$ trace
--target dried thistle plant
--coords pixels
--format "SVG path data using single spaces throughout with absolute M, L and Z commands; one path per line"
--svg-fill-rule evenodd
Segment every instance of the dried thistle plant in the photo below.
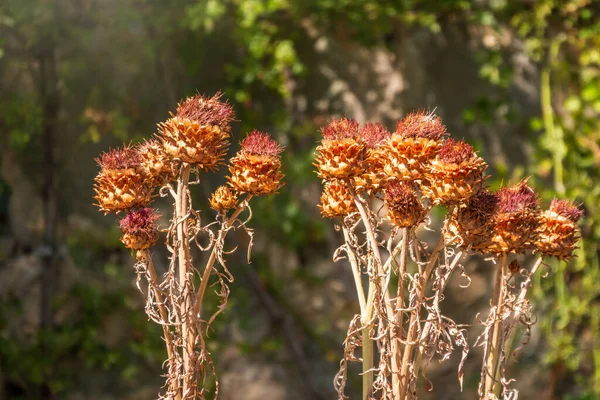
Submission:
M 213 396 L 218 397 L 219 387 L 211 355 L 206 346 L 206 335 L 214 318 L 225 309 L 233 276 L 227 268 L 225 260 L 225 242 L 228 231 L 243 228 L 250 238 L 248 251 L 250 255 L 253 231 L 246 226 L 252 215 L 249 203 L 251 197 L 276 193 L 282 186 L 282 179 L 280 155 L 284 149 L 267 134 L 256 131 L 250 132 L 241 143 L 241 149 L 229 162 L 228 186 L 219 186 L 206 203 L 217 213 L 216 218 L 203 226 L 200 211 L 194 207 L 189 185 L 200 183 L 201 173 L 214 171 L 225 162 L 234 110 L 217 95 L 210 97 L 197 95 L 186 99 L 178 105 L 176 114 L 159 125 L 159 132 L 155 137 L 135 147 L 127 146 L 104 153 L 97 161 L 101 169 L 95 180 L 95 198 L 101 211 L 118 213 L 122 211 L 127 214 L 120 222 L 123 245 L 135 252 L 136 260 L 137 286 L 146 297 L 146 312 L 150 319 L 162 326 L 167 351 L 165 391 L 158 398 L 180 400 L 205 398 L 208 393 L 205 383 L 208 375 L 213 375 L 216 384 Z M 160 230 L 156 225 L 158 212 L 148 207 L 156 194 L 173 199 L 173 209 L 169 227 Z M 168 270 L 159 276 L 154 266 L 150 250 L 159 240 L 159 231 L 166 233 L 165 247 L 171 254 Z M 212 315 L 202 308 L 208 285 L 216 285 L 220 303 Z M 198 261 L 192 257 L 192 246 L 208 255 L 203 268 L 199 268 Z M 249 216 L 243 221 L 239 215 L 248 210 Z M 193 172 L 196 180 L 189 180 Z
M 578 238 L 577 219 L 582 216 L 578 209 L 566 201 L 554 201 L 547 212 L 539 213 L 537 196 L 525 181 L 492 193 L 485 186 L 487 165 L 466 142 L 447 138 L 446 128 L 439 117 L 425 112 L 414 112 L 399 121 L 391 134 L 380 124 L 367 123 L 362 127 L 350 118 L 335 119 L 322 129 L 323 137 L 316 151 L 315 166 L 324 186 L 319 206 L 322 216 L 336 221 L 336 229 L 342 232 L 345 243 L 334 253 L 334 261 L 345 259 L 349 262 L 356 288 L 360 311 L 350 322 L 339 372 L 333 381 L 340 400 L 345 398 L 348 362 L 362 362 L 363 399 L 389 399 L 400 400 L 417 398 L 417 381 L 423 367 L 435 357 L 445 361 L 457 347 L 462 354 L 458 367 L 458 379 L 462 388 L 463 366 L 469 350 L 465 326 L 459 325 L 441 311 L 440 307 L 448 281 L 453 273 L 462 274 L 465 289 L 470 281 L 461 264 L 467 256 L 478 253 L 490 256 L 497 269 L 491 311 L 483 323 L 485 330 L 475 343 L 485 348 L 479 392 L 481 398 L 499 398 L 501 389 L 507 399 L 513 393 L 504 374 L 505 354 L 509 354 L 518 322 L 530 323 L 530 305 L 526 297 L 533 275 L 541 265 L 544 256 L 570 258 Z M 432 247 L 418 238 L 420 228 L 431 230 L 431 210 L 437 206 L 447 209 L 436 242 Z M 529 271 L 515 266 L 514 254 L 536 252 L 542 255 Z

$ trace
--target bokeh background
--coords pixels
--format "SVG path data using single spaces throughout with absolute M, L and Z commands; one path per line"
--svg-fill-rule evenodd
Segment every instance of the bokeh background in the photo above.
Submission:
M 430 109 L 440 115 L 454 137 L 467 139 L 489 163 L 493 187 L 529 176 L 546 205 L 555 195 L 573 200 L 586 209 L 578 258 L 568 263 L 550 262 L 546 276 L 537 280 L 533 296 L 537 318 L 530 342 L 510 369 L 523 398 L 556 399 L 600 399 L 600 306 L 599 227 L 600 184 L 600 2 L 591 0 L 173 0 L 1 0 L 0 5 L 0 399 L 153 399 L 162 383 L 161 364 L 165 356 L 159 328 L 148 321 L 134 279 L 131 254 L 121 247 L 115 216 L 104 217 L 93 205 L 92 181 L 98 170 L 94 157 L 112 147 L 149 137 L 185 95 L 223 91 L 236 110 L 232 154 L 244 134 L 253 128 L 269 131 L 288 148 L 283 158 L 287 184 L 279 195 L 255 201 L 252 225 L 257 231 L 252 264 L 247 265 L 242 250 L 229 257 L 229 265 L 236 277 L 227 311 L 217 319 L 209 342 L 222 383 L 222 399 L 335 399 L 332 381 L 337 370 L 348 322 L 358 310 L 350 270 L 330 257 L 341 240 L 332 223 L 320 220 L 317 205 L 321 187 L 311 164 L 320 128 L 332 116 L 351 116 L 360 122 L 381 121 L 393 130 L 396 120 L 412 109 Z M 458 322 L 474 324 L 476 314 L 486 312 L 491 294 L 490 264 L 476 259 L 465 264 L 473 284 L 466 290 L 451 282 L 445 304 Z M 430 363 L 426 374 L 436 384 L 431 393 L 423 382 L 422 399 L 475 399 L 482 349 L 473 347 L 467 364 L 464 393 L 460 393 L 454 360 Z M 222 170 L 194 188 L 197 207 L 209 212 L 202 202 L 223 178 Z M 359 377 L 349 382 L 349 398 L 359 398 Z M 156 250 L 157 267 L 165 267 L 166 255 Z M 468 336 L 472 345 L 479 329 L 474 325 Z

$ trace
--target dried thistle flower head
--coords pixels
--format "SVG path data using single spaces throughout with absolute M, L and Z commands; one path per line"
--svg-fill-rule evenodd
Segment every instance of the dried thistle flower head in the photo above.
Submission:
M 525 179 L 516 185 L 499 189 L 496 195 L 498 198 L 498 212 L 495 217 L 495 235 L 493 239 L 493 252 L 498 254 L 513 253 L 521 253 L 532 248 L 535 241 L 536 232 L 539 224 L 539 198 L 532 188 L 528 186 Z
M 402 137 L 415 139 L 420 138 L 430 139 L 436 141 L 442 140 L 447 133 L 446 127 L 443 124 L 440 117 L 432 113 L 421 111 L 417 111 L 406 114 L 405 118 L 397 122 L 396 130 L 396 134 Z
M 583 215 L 583 211 L 566 200 L 560 200 L 554 199 L 551 203 L 549 210 L 544 211 L 540 216 L 540 223 L 537 233 L 536 247 L 538 251 L 547 256 L 553 256 L 559 259 L 568 259 L 573 257 L 573 252 L 579 239 L 579 230 L 577 223 Z
M 154 187 L 159 186 L 176 179 L 178 171 L 178 163 L 176 162 L 168 156 L 159 140 L 154 138 L 145 141 L 137 147 L 137 151 L 140 155 L 141 159 L 141 165 L 149 181 L 149 184 Z
M 364 189 L 371 194 L 375 193 L 380 190 L 385 183 L 386 176 L 384 170 L 386 161 L 383 144 L 388 140 L 391 134 L 381 123 L 367 123 L 359 130 L 359 135 L 365 143 L 367 148 L 366 167 L 363 173 L 355 177 L 355 187 Z
M 372 123 L 370 122 L 363 125 L 358 132 L 358 136 L 364 141 L 368 149 L 374 148 L 383 144 L 391 135 L 391 134 L 383 124 L 379 123 Z
M 143 250 L 148 248 L 155 244 L 158 238 L 158 231 L 155 222 L 159 217 L 153 209 L 149 208 L 142 208 L 128 212 L 127 216 L 120 221 L 120 228 L 122 232 L 121 240 L 126 247 L 133 250 Z
M 392 180 L 387 183 L 385 190 L 385 199 L 384 201 L 388 211 L 388 216 L 390 220 L 395 226 L 404 228 L 415 226 L 422 222 L 425 216 L 425 212 L 420 202 L 409 183 Z
M 453 243 L 457 238 L 462 247 L 471 247 L 474 251 L 478 251 L 482 253 L 488 253 L 492 244 L 493 232 L 495 228 L 495 219 L 498 209 L 498 197 L 494 194 L 486 190 L 482 190 L 476 195 L 472 197 L 464 204 L 455 210 L 450 219 L 449 229 L 445 233 L 447 243 Z
M 435 159 L 430 164 L 425 172 L 426 182 L 422 187 L 423 195 L 433 200 L 434 204 L 455 204 L 466 200 L 478 192 L 482 188 L 485 181 L 483 174 L 487 166 L 484 160 L 476 155 L 473 148 L 465 142 L 448 139 L 444 143 Z
M 221 92 L 212 97 L 207 97 L 198 95 L 188 98 L 177 106 L 177 115 L 163 123 L 159 124 L 159 134 L 166 152 L 171 158 L 192 164 L 203 170 L 215 170 L 222 162 L 227 152 L 229 144 L 230 124 L 233 119 L 233 111 L 231 106 L 227 103 L 220 101 Z
M 404 119 L 398 121 L 396 130 L 386 144 L 386 156 L 388 160 L 385 167 L 386 174 L 399 180 L 419 180 L 423 178 L 423 174 L 428 168 L 430 162 L 440 150 L 446 133 L 446 128 L 442 123 L 440 117 L 421 111 L 408 114 Z
M 281 172 L 281 163 L 280 154 L 284 149 L 266 133 L 254 130 L 242 141 L 240 150 L 235 157 L 230 160 L 230 165 L 229 170 L 231 175 L 228 177 L 229 185 L 239 192 L 254 195 L 266 195 L 273 194 L 283 186 L 281 181 L 284 176 Z
M 117 212 L 135 207 L 142 207 L 150 203 L 152 188 L 148 183 L 147 178 L 141 165 L 143 159 L 136 149 L 129 146 L 124 146 L 104 153 L 95 160 L 101 168 L 100 173 L 96 176 L 94 188 L 96 194 L 95 198 L 98 202 L 99 209 L 106 213 L 113 211 Z
M 226 186 L 219 186 L 212 195 L 209 201 L 211 208 L 221 213 L 226 211 L 237 206 L 237 194 Z
M 327 127 L 322 129 L 323 138 L 320 145 L 316 149 L 315 165 L 318 169 L 318 176 L 323 179 L 348 179 L 359 175 L 364 171 L 365 167 L 364 163 L 366 156 L 366 144 L 360 137 L 358 131 L 358 124 L 355 120 L 346 118 L 332 120 Z
M 321 215 L 325 218 L 333 219 L 337 217 L 344 217 L 356 211 L 357 211 L 356 205 L 347 185 L 343 181 L 333 180 L 325 183 L 322 195 L 320 199 L 321 202 L 318 206 L 321 211 Z

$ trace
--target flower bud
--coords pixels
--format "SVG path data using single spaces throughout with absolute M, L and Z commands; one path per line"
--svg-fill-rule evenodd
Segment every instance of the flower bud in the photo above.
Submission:
M 364 189 L 371 194 L 375 193 L 380 190 L 385 183 L 386 176 L 384 170 L 386 159 L 384 155 L 384 149 L 383 144 L 389 139 L 390 135 L 389 131 L 381 124 L 377 123 L 367 123 L 360 129 L 359 134 L 360 138 L 364 141 L 367 149 L 366 166 L 363 173 L 355 177 L 355 187 Z
M 318 206 L 323 217 L 331 219 L 338 217 L 344 217 L 358 210 L 352 196 L 346 184 L 341 181 L 333 180 L 325 183 L 320 201 L 322 202 Z
M 148 248 L 155 244 L 158 238 L 158 233 L 155 222 L 159 217 L 152 208 L 142 208 L 136 210 L 130 211 L 125 218 L 120 221 L 120 226 L 122 233 L 121 241 L 128 248 L 134 250 L 143 250 Z
M 211 208 L 221 213 L 226 211 L 237 206 L 237 195 L 229 188 L 225 186 L 219 186 L 212 195 L 209 201 Z
M 398 227 L 410 227 L 415 226 L 422 222 L 425 216 L 424 210 L 419 200 L 412 189 L 410 184 L 404 182 L 400 182 L 396 180 L 392 180 L 387 183 L 385 190 L 385 199 L 384 201 L 388 211 L 388 217 L 393 224 Z

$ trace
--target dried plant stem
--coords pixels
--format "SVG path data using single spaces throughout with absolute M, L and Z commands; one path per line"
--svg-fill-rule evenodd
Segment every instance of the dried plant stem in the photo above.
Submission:
M 421 367 L 421 363 L 423 354 L 425 349 L 423 345 L 420 344 L 417 350 L 417 354 L 414 369 L 415 367 L 415 375 L 418 376 L 419 371 Z M 423 331 L 420 337 L 419 342 L 423 342 L 428 336 L 433 324 L 431 318 L 428 319 L 424 326 Z M 452 272 L 465 253 L 466 252 L 461 250 L 455 256 L 450 266 L 450 269 Z M 446 280 L 441 288 L 440 287 L 436 293 L 436 296 L 443 294 L 446 286 L 449 280 Z
M 512 345 L 514 341 L 520 316 L 519 310 L 515 309 L 510 315 L 507 320 L 508 326 L 508 330 L 507 339 L 504 346 L 504 354 L 508 355 L 511 354 L 512 349 Z M 515 304 L 519 305 L 523 303 L 531 285 L 533 277 L 543 262 L 543 257 L 539 257 L 536 261 L 525 281 L 521 284 L 521 288 L 519 295 Z
M 503 304 L 505 284 L 504 283 L 507 266 L 507 255 L 503 253 L 500 267 L 498 265 L 494 289 L 493 305 L 494 309 L 494 318 L 491 341 L 489 341 L 487 355 L 484 394 L 486 396 L 494 393 L 494 388 L 497 382 L 497 370 L 496 366 L 499 360 L 501 349 L 502 322 Z
M 366 301 L 362 281 L 360 267 L 356 256 L 352 250 L 349 245 L 350 241 L 349 233 L 346 227 L 342 226 L 345 242 L 348 247 L 347 249 L 348 259 L 350 263 L 354 279 L 361 312 L 361 315 L 363 315 L 365 311 L 366 305 Z
M 188 191 L 189 178 L 191 169 L 190 165 L 183 165 L 180 172 L 178 179 L 176 198 L 176 213 L 175 218 L 177 229 L 177 244 L 178 272 L 179 284 L 182 295 L 182 301 L 180 305 L 181 323 L 181 335 L 183 343 L 183 397 L 187 398 L 188 391 L 191 395 L 195 392 L 194 385 L 194 368 L 192 364 L 192 356 L 194 352 L 195 338 L 193 323 L 191 324 L 192 319 L 191 312 L 192 287 L 189 278 L 191 271 L 191 259 L 189 250 L 188 229 L 187 219 L 189 214 Z
M 223 222 L 223 224 L 219 232 L 218 237 L 213 244 L 212 250 L 204 270 L 201 280 L 200 286 L 197 293 L 194 309 L 195 315 L 199 315 L 202 310 L 202 304 L 211 273 L 218 254 L 220 244 L 224 241 L 226 235 L 230 227 L 239 216 L 239 214 L 247 207 L 249 200 L 254 196 L 248 195 L 236 208 L 231 216 Z
M 400 261 L 398 269 L 398 284 L 395 311 L 396 309 L 396 313 L 394 322 L 395 326 L 394 335 L 391 346 L 392 354 L 392 366 L 393 370 L 392 377 L 392 382 L 394 397 L 396 399 L 400 399 L 400 377 L 399 373 L 401 368 L 401 358 L 402 338 L 404 334 L 403 329 L 404 290 L 405 288 L 405 276 L 408 257 L 409 233 L 409 228 L 402 228 L 402 243 Z M 390 257 L 394 257 L 393 253 Z
M 147 289 L 153 290 L 160 316 L 163 322 L 161 325 L 163 330 L 164 338 L 166 344 L 169 364 L 169 373 L 174 370 L 176 365 L 173 350 L 173 341 L 172 334 L 167 324 L 169 320 L 168 315 L 161 292 L 158 288 L 159 282 L 149 250 L 144 250 L 139 252 L 140 256 L 145 260 L 146 267 L 151 281 Z M 169 379 L 169 393 L 176 393 L 175 400 L 181 400 L 181 395 L 175 386 L 175 381 Z
M 368 399 L 372 393 L 373 377 L 373 345 L 370 322 L 373 316 L 373 312 L 376 282 L 370 282 L 365 311 L 361 316 L 361 321 L 363 325 L 362 338 L 362 350 L 363 367 L 362 371 L 363 381 L 363 399 Z M 369 217 L 362 202 L 355 193 L 351 183 L 347 182 L 350 192 L 354 199 L 364 225 L 366 234 L 372 253 L 371 253 L 375 263 L 375 270 L 378 273 L 374 275 L 373 279 L 377 279 L 382 266 L 378 243 L 371 225 Z
M 423 300 L 429 277 L 439 257 L 440 252 L 444 246 L 444 236 L 441 235 L 433 250 L 423 273 L 419 275 L 419 283 L 417 299 L 413 310 L 411 311 L 411 315 L 408 327 L 408 331 L 402 360 L 400 376 L 400 383 L 399 400 L 405 399 L 409 382 L 408 370 L 410 365 L 413 349 L 416 339 L 416 335 L 418 330 L 420 309 Z

